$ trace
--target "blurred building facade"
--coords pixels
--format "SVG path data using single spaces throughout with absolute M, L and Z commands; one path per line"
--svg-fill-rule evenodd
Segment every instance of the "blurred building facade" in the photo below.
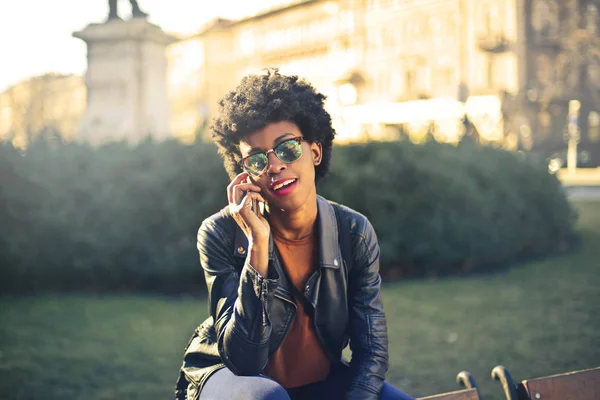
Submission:
M 565 38 L 584 28 L 597 38 L 598 0 L 310 0 L 294 3 L 237 21 L 216 20 L 200 32 L 172 46 L 172 71 L 172 92 L 174 125 L 174 131 L 182 136 L 188 135 L 217 111 L 217 101 L 245 75 L 269 67 L 279 67 L 282 72 L 297 74 L 306 78 L 328 97 L 327 106 L 332 115 L 341 139 L 395 138 L 399 135 L 408 135 L 417 141 L 433 129 L 439 140 L 454 141 L 463 133 L 461 121 L 465 113 L 475 125 L 483 140 L 501 142 L 507 147 L 532 149 L 534 131 L 549 136 L 551 128 L 560 130 L 566 124 L 566 104 L 563 99 L 542 97 L 543 82 L 565 80 L 560 76 L 549 74 L 548 69 L 569 44 Z M 588 114 L 598 107 L 586 100 Z M 185 60 L 196 57 L 192 64 Z M 547 88 L 546 94 L 557 90 Z
M 22 148 L 26 147 L 29 138 L 44 135 L 57 135 L 64 139 L 70 139 L 74 137 L 79 122 L 85 111 L 86 101 L 86 89 L 83 77 L 76 75 L 46 74 L 19 82 L 0 94 L 0 141 L 10 140 L 14 145 Z
M 304 76 L 328 97 L 327 105 L 341 140 L 393 139 L 405 136 L 419 142 L 432 132 L 441 141 L 455 142 L 464 132 L 463 118 L 466 114 L 484 141 L 498 142 L 510 149 L 535 150 L 546 145 L 552 152 L 565 148 L 568 101 L 580 99 L 581 107 L 577 122 L 581 129 L 581 148 L 593 149 L 600 160 L 600 0 L 278 0 L 271 9 L 239 20 L 216 19 L 196 34 L 183 38 L 168 47 L 168 85 L 172 134 L 184 140 L 191 140 L 216 114 L 219 99 L 249 73 L 260 73 L 265 67 L 278 67 L 282 73 Z M 0 135 L 19 141 L 47 127 L 53 127 L 65 137 L 72 136 L 86 108 L 86 90 L 82 77 L 49 74 L 19 83 L 0 95 Z
M 345 9 L 339 2 L 313 1 L 293 3 L 261 14 L 237 21 L 217 19 L 199 33 L 172 45 L 170 49 L 171 63 L 170 85 L 173 117 L 173 130 L 180 136 L 190 137 L 197 126 L 208 120 L 216 112 L 219 99 L 236 85 L 242 77 L 250 73 L 260 73 L 265 67 L 278 67 L 282 73 L 297 74 L 310 80 L 315 86 L 329 97 L 328 106 L 336 108 L 336 81 L 358 64 L 360 56 L 360 40 L 355 31 L 356 15 L 348 4 Z M 200 57 L 193 50 L 201 51 Z
M 289 5 L 238 21 L 217 20 L 200 32 L 172 46 L 173 50 L 194 47 L 202 52 L 201 60 L 187 71 L 187 76 L 196 75 L 191 81 L 196 90 L 186 102 L 187 107 L 173 107 L 174 121 L 187 121 L 187 129 L 214 114 L 218 100 L 246 74 L 275 66 L 285 73 L 297 74 L 306 78 L 328 97 L 328 108 L 334 118 L 340 137 L 348 139 L 388 138 L 397 136 L 399 128 L 409 133 L 422 134 L 434 123 L 440 132 L 446 135 L 442 140 L 455 140 L 460 132 L 460 121 L 466 108 L 470 118 L 490 140 L 500 140 L 503 131 L 501 113 L 503 91 L 516 94 L 524 88 L 524 65 L 518 61 L 526 54 L 525 43 L 519 42 L 518 5 L 516 0 L 421 0 L 417 1 L 395 0 L 310 0 Z M 177 69 L 186 62 L 172 60 L 174 76 L 186 76 Z M 174 102 L 180 101 L 180 93 L 171 85 Z M 183 92 L 191 86 L 181 82 Z

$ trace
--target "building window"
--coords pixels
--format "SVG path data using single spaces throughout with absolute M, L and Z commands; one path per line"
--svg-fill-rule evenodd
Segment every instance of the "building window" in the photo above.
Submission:
M 451 67 L 438 67 L 434 76 L 435 82 L 435 89 L 447 89 L 455 86 L 454 81 L 454 69 Z
M 254 36 L 252 31 L 248 30 L 245 30 L 240 32 L 238 41 L 241 54 L 250 54 L 254 53 L 255 47 Z
M 538 35 L 545 37 L 551 37 L 557 34 L 559 22 L 558 15 L 558 6 L 554 0 L 536 0 L 533 7 L 532 26 Z
M 381 46 L 381 34 L 380 30 L 378 30 L 372 29 L 367 32 L 367 44 L 368 42 L 370 48 L 373 49 L 379 49 Z
M 407 37 L 411 39 L 418 37 L 420 30 L 419 24 L 417 22 L 411 21 L 406 25 L 406 29 Z
M 484 4 L 482 10 L 482 15 L 481 13 L 482 21 L 482 29 L 485 36 L 491 36 L 495 34 L 499 29 L 499 21 L 498 8 L 494 7 L 489 4 Z
M 598 8 L 595 4 L 589 4 L 587 6 L 585 18 L 586 24 L 586 29 L 591 32 L 596 34 L 600 33 L 598 27 L 600 24 L 600 18 Z
M 486 63 L 486 84 L 487 88 L 493 88 L 494 86 L 494 58 L 491 56 L 487 56 Z
M 430 17 L 428 23 L 429 27 L 435 36 L 436 35 L 439 33 L 441 26 L 439 19 L 432 17 Z
M 412 95 L 416 94 L 417 90 L 416 81 L 416 71 L 414 68 L 410 68 L 405 71 L 405 86 L 405 90 L 408 95 Z
M 417 89 L 419 95 L 429 96 L 431 92 L 431 78 L 430 67 L 427 65 L 421 65 L 417 67 Z

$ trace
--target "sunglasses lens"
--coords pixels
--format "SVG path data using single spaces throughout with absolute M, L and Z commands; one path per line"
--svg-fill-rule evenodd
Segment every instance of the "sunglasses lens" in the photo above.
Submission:
M 302 149 L 300 143 L 295 140 L 288 140 L 276 146 L 274 150 L 277 157 L 282 161 L 288 163 L 294 162 L 300 158 L 302 154 Z
M 255 175 L 260 175 L 265 168 L 267 164 L 267 159 L 266 154 L 262 153 L 258 153 L 252 155 L 245 159 L 244 163 L 244 167 L 248 173 Z

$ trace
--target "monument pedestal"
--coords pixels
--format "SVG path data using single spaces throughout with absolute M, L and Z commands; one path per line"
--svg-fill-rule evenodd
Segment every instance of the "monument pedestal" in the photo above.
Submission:
M 116 19 L 102 24 L 91 24 L 79 32 L 74 32 L 73 36 L 82 40 L 87 44 L 87 68 L 85 79 L 87 90 L 87 109 L 78 131 L 78 137 L 83 140 L 98 144 L 108 141 L 124 139 L 130 143 L 134 143 L 149 135 L 158 139 L 170 136 L 169 119 L 169 108 L 166 83 L 167 63 L 165 53 L 166 47 L 176 39 L 165 33 L 157 26 L 142 18 L 134 18 L 127 21 Z

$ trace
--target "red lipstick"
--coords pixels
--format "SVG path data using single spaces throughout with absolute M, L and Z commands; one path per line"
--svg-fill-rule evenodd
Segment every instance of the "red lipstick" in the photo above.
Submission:
M 294 189 L 297 184 L 298 179 L 294 178 L 287 178 L 285 179 L 281 179 L 272 183 L 270 186 L 271 191 L 278 196 L 286 196 L 290 194 Z

